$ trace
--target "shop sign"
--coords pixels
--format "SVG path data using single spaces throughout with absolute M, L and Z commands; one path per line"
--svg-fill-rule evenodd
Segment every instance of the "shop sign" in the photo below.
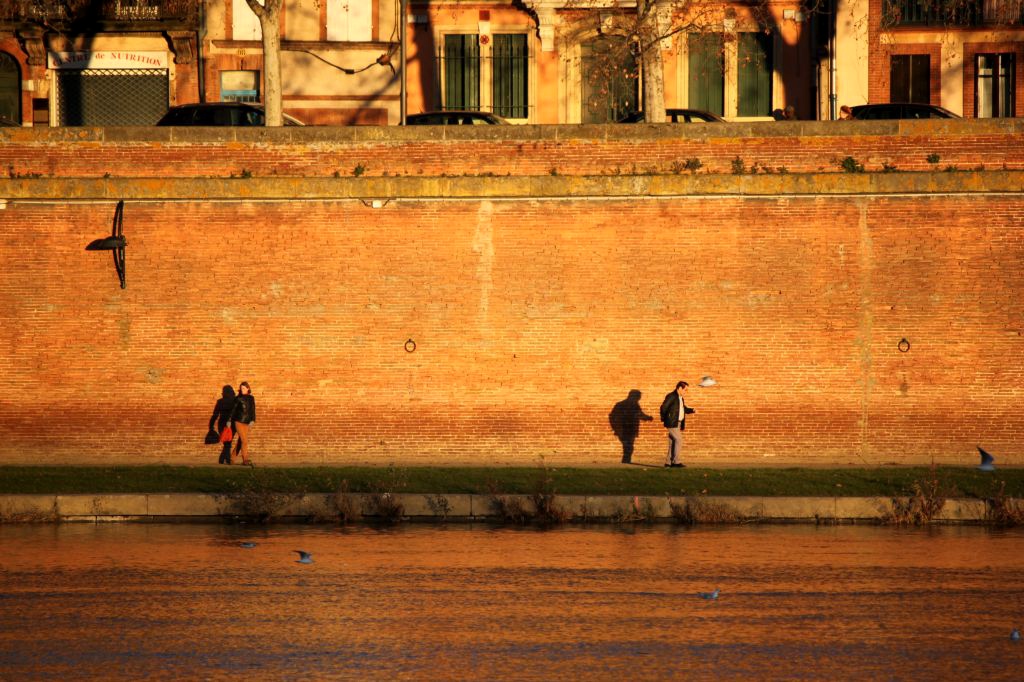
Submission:
M 165 51 L 126 51 L 110 50 L 107 51 L 48 52 L 48 68 L 55 70 L 112 69 L 159 69 L 168 67 L 168 57 Z

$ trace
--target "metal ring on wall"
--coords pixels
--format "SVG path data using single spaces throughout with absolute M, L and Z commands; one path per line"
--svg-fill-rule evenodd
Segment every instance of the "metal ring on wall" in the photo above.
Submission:
M 415 341 L 410 338 L 404 343 L 404 348 L 406 352 L 411 353 L 415 351 L 417 347 Z
M 910 342 L 906 338 L 902 338 L 898 344 L 898 349 L 901 353 L 905 353 L 909 351 L 911 347 Z

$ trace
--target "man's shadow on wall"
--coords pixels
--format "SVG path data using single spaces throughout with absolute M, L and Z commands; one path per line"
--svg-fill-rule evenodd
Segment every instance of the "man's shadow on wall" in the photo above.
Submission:
M 641 391 L 634 389 L 628 392 L 626 399 L 615 404 L 609 415 L 609 422 L 612 430 L 621 442 L 623 450 L 621 463 L 631 463 L 635 441 L 638 436 L 641 421 L 653 421 L 653 417 L 644 413 L 639 402 L 642 396 Z
M 231 385 L 224 385 L 222 391 L 222 396 L 216 403 L 211 416 L 209 426 L 210 431 L 215 430 L 219 434 L 229 422 L 236 398 L 235 391 Z M 229 441 L 222 444 L 222 450 L 218 462 L 220 464 L 231 464 L 231 452 L 232 442 Z

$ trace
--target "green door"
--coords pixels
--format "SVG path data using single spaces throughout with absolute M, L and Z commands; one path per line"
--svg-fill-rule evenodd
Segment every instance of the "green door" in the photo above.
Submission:
M 444 108 L 450 110 L 479 110 L 479 85 L 480 81 L 479 36 L 475 34 L 449 34 L 444 36 L 443 55 L 444 73 L 445 77 Z
M 724 116 L 724 44 L 721 34 L 710 34 L 690 33 L 688 38 L 689 70 L 689 108 L 698 109 Z
M 494 34 L 493 39 L 493 57 L 492 100 L 494 113 L 507 118 L 524 119 L 528 117 L 528 68 L 527 34 Z
M 760 32 L 745 32 L 739 34 L 738 49 L 738 115 L 743 116 L 769 116 L 772 109 L 772 66 L 771 57 L 772 35 Z
M 582 46 L 581 55 L 582 99 L 581 122 L 586 123 L 598 123 L 615 122 L 639 110 L 638 101 L 638 63 L 627 40 L 602 36 Z

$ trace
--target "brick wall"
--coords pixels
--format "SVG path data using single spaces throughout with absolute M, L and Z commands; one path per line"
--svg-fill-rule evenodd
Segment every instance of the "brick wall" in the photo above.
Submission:
M 168 161 L 166 145 L 121 131 L 122 139 L 71 143 L 15 130 L 0 156 L 46 177 L 0 179 L 0 314 L 0 462 L 213 463 L 217 449 L 201 444 L 221 385 L 249 380 L 259 403 L 253 455 L 258 462 L 420 464 L 452 462 L 613 464 L 621 453 L 607 414 L 635 388 L 650 415 L 677 380 L 713 375 L 719 387 L 691 390 L 690 403 L 698 409 L 687 431 L 687 461 L 694 463 L 974 463 L 976 443 L 1019 465 L 1024 389 L 1024 230 L 1020 173 L 886 173 L 887 190 L 853 191 L 855 176 L 788 174 L 767 197 L 750 191 L 751 176 L 722 175 L 716 190 L 629 197 L 586 195 L 554 189 L 531 198 L 494 195 L 494 178 L 479 178 L 481 191 L 447 198 L 436 178 L 410 179 L 403 194 L 376 209 L 359 198 L 262 200 L 254 190 L 266 178 L 237 179 L 233 198 L 198 178 L 190 196 L 168 199 L 157 180 L 128 178 L 117 185 L 79 180 L 96 165 L 145 176 Z M 400 141 L 426 161 L 443 155 L 455 169 L 475 162 L 513 174 L 538 172 L 560 143 L 564 165 L 630 164 L 638 148 L 653 149 L 667 141 L 638 128 L 632 141 L 581 138 L 531 145 L 505 158 L 467 159 L 486 147 L 491 155 L 521 140 L 432 138 L 434 130 Z M 273 132 L 250 145 L 197 130 L 194 143 L 176 139 L 177 175 L 281 163 L 319 176 L 323 161 L 352 154 L 355 143 L 293 138 L 278 144 Z M 989 142 L 976 121 L 890 134 L 891 159 L 902 168 L 940 147 L 962 159 L 986 157 Z M 108 232 L 117 196 L 111 188 L 135 188 L 125 210 L 128 289 L 120 290 L 109 254 L 83 251 L 85 243 Z M 755 151 L 770 165 L 796 164 L 789 155 L 820 143 L 812 130 L 802 138 L 687 141 L 706 159 L 718 145 Z M 655 422 L 642 425 L 634 461 L 661 465 L 665 431 Z M 364 155 L 409 164 L 388 139 L 358 143 Z M 844 148 L 882 149 L 887 144 L 868 135 L 843 141 Z M 609 179 L 616 188 L 650 178 Z
M 221 177 L 243 174 L 259 177 L 481 177 L 573 175 L 598 176 L 639 176 L 663 174 L 731 175 L 741 167 L 747 174 L 812 173 L 842 173 L 842 159 L 852 157 L 868 170 L 925 171 L 953 167 L 957 169 L 1024 170 L 1024 122 L 1012 118 L 938 124 L 927 121 L 771 122 L 717 126 L 582 126 L 418 127 L 287 128 L 275 131 L 244 129 L 198 131 L 186 128 L 92 129 L 69 128 L 0 130 L 2 175 L 87 178 L 92 177 Z M 700 162 L 695 174 L 685 170 L 687 161 Z M 210 141 L 196 154 L 196 140 Z M 930 155 L 936 155 L 940 162 L 929 162 Z

